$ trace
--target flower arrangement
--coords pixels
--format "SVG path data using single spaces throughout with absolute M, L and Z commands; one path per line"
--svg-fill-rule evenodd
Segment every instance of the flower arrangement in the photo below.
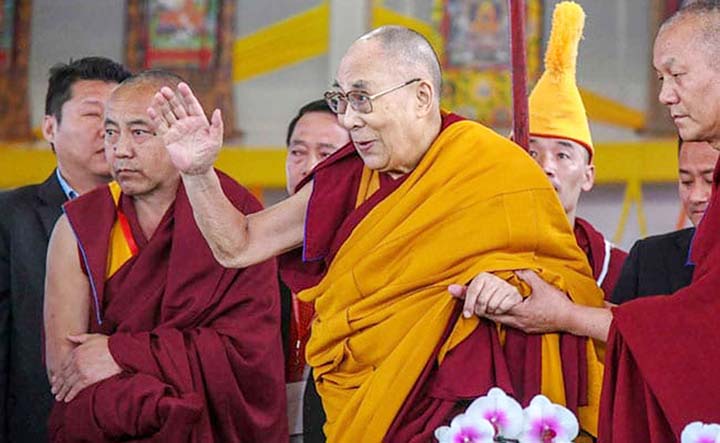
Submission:
M 546 397 L 542 395 L 535 396 L 524 410 L 519 403 L 499 388 L 491 388 L 487 395 L 474 400 L 464 412 L 453 419 L 449 426 L 442 426 L 436 429 L 434 435 L 440 443 L 571 443 L 579 434 L 579 424 L 573 413 L 563 406 L 553 403 Z
M 720 443 L 720 424 L 707 424 L 697 421 L 699 422 L 693 422 L 687 425 L 683 430 L 681 434 L 681 443 Z

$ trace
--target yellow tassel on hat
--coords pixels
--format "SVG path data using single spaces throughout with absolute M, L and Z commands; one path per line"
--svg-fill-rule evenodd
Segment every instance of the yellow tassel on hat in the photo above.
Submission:
M 545 70 L 529 97 L 529 120 L 530 135 L 567 139 L 577 142 L 587 149 L 592 160 L 594 151 L 586 111 L 576 83 L 576 64 L 579 42 L 583 33 L 585 14 L 581 6 L 573 1 L 564 1 L 557 4 L 554 10 L 550 37 L 545 56 Z

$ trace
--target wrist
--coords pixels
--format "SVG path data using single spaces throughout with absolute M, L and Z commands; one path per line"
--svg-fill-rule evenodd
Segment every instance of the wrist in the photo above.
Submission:
M 575 303 L 568 299 L 568 302 L 564 308 L 558 310 L 559 322 L 558 329 L 575 335 L 584 335 L 581 330 L 581 326 L 579 320 L 581 317 L 578 307 Z
M 200 172 L 181 172 L 181 177 L 183 182 L 186 187 L 191 187 L 202 190 L 213 186 L 218 180 L 215 169 L 211 167 L 207 170 Z

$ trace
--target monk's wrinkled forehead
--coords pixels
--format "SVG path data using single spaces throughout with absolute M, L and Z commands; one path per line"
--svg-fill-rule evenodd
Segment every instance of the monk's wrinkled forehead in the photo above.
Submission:
M 696 63 L 701 60 L 715 64 L 717 52 L 717 45 L 720 35 L 718 31 L 720 27 L 720 14 L 714 14 L 710 16 L 701 16 L 691 15 L 678 17 L 674 20 L 668 22 L 661 27 L 656 38 L 653 49 L 653 64 L 656 70 L 670 69 L 679 64 L 688 63 Z
M 395 77 L 392 59 L 382 47 L 378 41 L 371 39 L 359 39 L 348 49 L 339 66 L 336 78 L 335 86 L 345 91 L 354 90 L 362 90 L 372 92 L 376 92 L 378 88 L 386 87 L 389 80 Z
M 154 96 L 158 90 L 154 85 L 148 84 L 131 84 L 129 85 L 121 85 L 113 91 L 106 107 L 106 120 L 110 119 L 118 122 L 130 118 L 135 120 L 140 119 L 150 121 L 147 111 L 151 104 Z

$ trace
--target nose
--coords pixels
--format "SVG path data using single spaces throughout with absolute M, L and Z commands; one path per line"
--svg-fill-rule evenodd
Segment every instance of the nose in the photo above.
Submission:
M 707 202 L 710 196 L 711 192 L 711 186 L 704 183 L 702 179 L 695 182 L 692 186 L 690 192 L 690 202 L 694 204 L 702 204 Z
M 556 167 L 555 162 L 551 153 L 541 153 L 536 157 L 536 161 L 541 167 L 548 177 L 554 177 L 556 172 Z
M 320 154 L 315 152 L 311 152 L 308 157 L 304 165 L 302 175 L 306 176 L 314 169 L 316 165 L 322 161 L 322 158 Z
M 124 131 L 119 133 L 116 139 L 112 145 L 112 150 L 115 157 L 124 158 L 133 156 L 133 147 L 131 137 L 125 132 Z
M 361 127 L 363 125 L 363 121 L 361 117 L 361 113 L 357 112 L 350 104 L 348 104 L 344 114 L 338 114 L 339 123 L 349 131 L 355 128 Z
M 673 86 L 671 81 L 666 80 L 662 82 L 659 94 L 658 99 L 661 103 L 667 106 L 675 104 L 678 102 L 678 97 L 676 92 Z

